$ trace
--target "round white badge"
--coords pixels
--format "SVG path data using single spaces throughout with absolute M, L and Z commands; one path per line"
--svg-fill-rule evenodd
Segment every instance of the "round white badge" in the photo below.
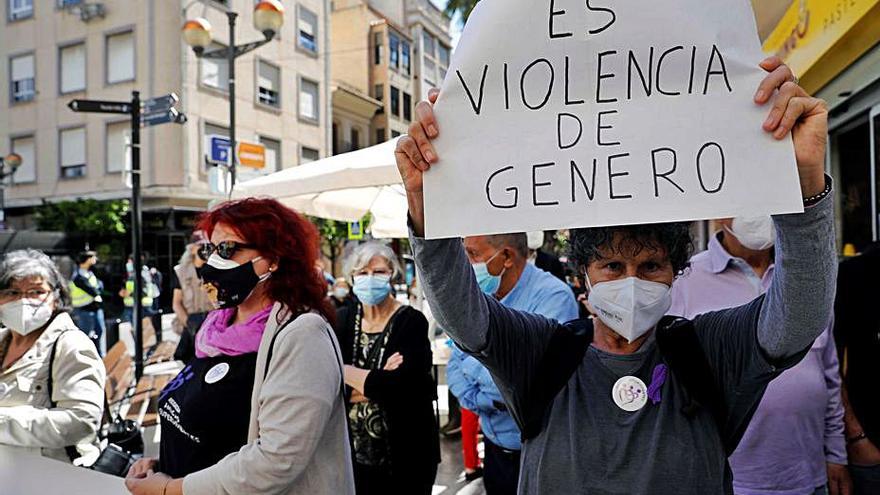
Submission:
M 209 384 L 213 384 L 219 381 L 226 376 L 230 368 L 228 363 L 219 363 L 213 367 L 206 373 L 205 378 L 205 382 Z
M 615 404 L 623 410 L 629 412 L 634 412 L 644 407 L 647 402 L 647 388 L 644 382 L 636 376 L 624 376 L 615 383 L 612 389 L 612 398 Z

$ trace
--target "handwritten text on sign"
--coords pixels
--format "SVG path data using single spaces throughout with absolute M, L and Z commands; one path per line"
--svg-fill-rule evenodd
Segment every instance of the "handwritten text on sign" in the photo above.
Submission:
M 458 46 L 435 109 L 441 132 L 435 143 L 441 160 L 426 177 L 426 235 L 433 237 L 727 217 L 738 215 L 802 211 L 791 140 L 776 142 L 760 128 L 769 108 L 755 105 L 752 97 L 765 73 L 756 65 L 762 58 L 749 1 L 707 2 L 703 0 L 483 0 L 472 14 Z

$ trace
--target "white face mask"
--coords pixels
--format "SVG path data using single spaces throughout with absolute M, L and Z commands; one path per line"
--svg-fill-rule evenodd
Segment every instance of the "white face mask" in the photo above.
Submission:
M 6 327 L 23 336 L 43 327 L 51 318 L 54 311 L 50 300 L 42 301 L 38 299 L 30 299 L 22 298 L 20 299 L 8 302 L 0 306 L 0 320 Z
M 587 282 L 590 287 L 588 300 L 600 320 L 630 343 L 636 340 L 654 327 L 667 312 L 671 306 L 671 288 L 665 284 L 640 279 L 635 277 L 599 283 L 592 287 L 587 276 Z
M 750 217 L 734 217 L 731 227 L 724 228 L 732 235 L 745 247 L 751 250 L 760 251 L 768 249 L 774 245 L 776 234 L 775 228 L 772 219 L 769 215 Z

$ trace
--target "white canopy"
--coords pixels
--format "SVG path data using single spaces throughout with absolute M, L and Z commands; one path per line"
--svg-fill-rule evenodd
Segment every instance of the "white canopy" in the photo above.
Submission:
M 373 238 L 407 237 L 406 217 L 407 207 L 405 194 L 394 158 L 394 151 L 398 137 L 384 143 L 353 152 L 337 155 L 238 184 L 235 193 L 236 197 L 267 196 L 272 197 L 304 214 L 341 221 L 353 222 L 361 219 L 370 211 L 374 217 L 371 227 Z

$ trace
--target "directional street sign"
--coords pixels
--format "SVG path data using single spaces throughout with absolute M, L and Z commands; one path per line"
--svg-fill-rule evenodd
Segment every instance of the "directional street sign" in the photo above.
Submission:
M 176 121 L 180 113 L 175 108 L 168 108 L 170 109 L 161 110 L 156 112 L 143 114 L 141 120 L 143 126 L 153 126 Z
M 122 114 L 130 114 L 132 109 L 130 102 L 111 101 L 91 100 L 75 99 L 69 102 L 68 107 L 72 110 L 76 112 L 105 113 Z
M 174 92 L 166 95 L 145 100 L 142 105 L 142 113 L 148 114 L 164 112 L 172 108 L 179 100 L 178 96 Z

